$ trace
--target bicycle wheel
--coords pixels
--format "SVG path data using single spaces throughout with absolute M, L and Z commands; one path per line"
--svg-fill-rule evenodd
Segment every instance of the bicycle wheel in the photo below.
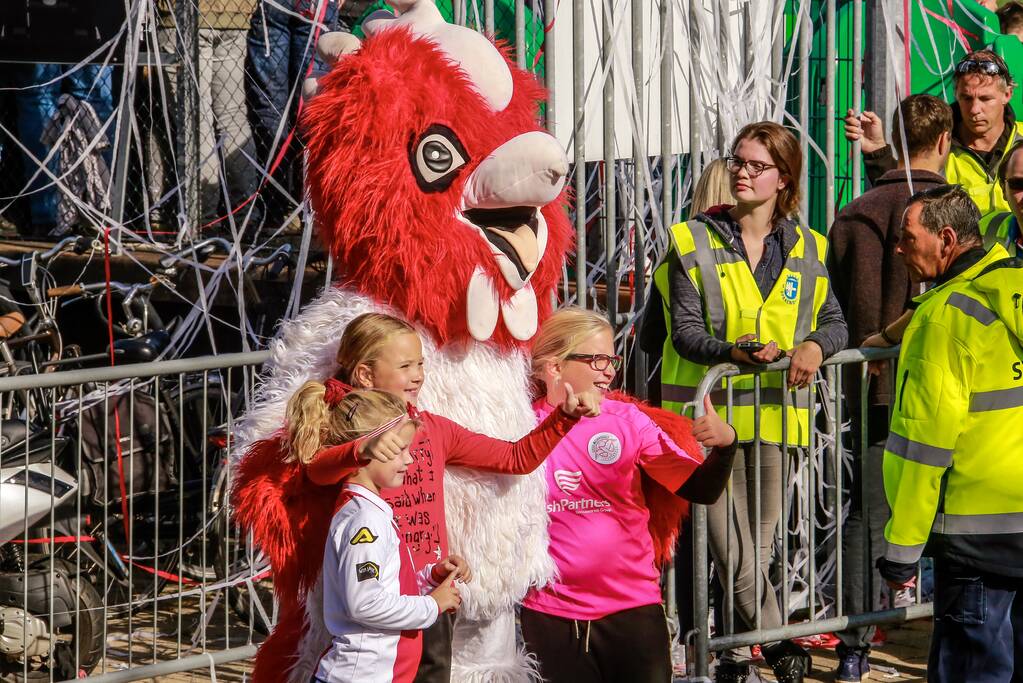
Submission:
M 213 557 L 213 567 L 218 582 L 231 582 L 225 590 L 226 599 L 239 617 L 251 624 L 254 630 L 265 635 L 270 633 L 275 618 L 274 599 L 269 561 L 258 548 L 253 545 L 249 536 L 231 518 L 229 501 L 230 491 L 229 465 L 225 462 L 218 472 L 214 489 L 211 496 L 211 511 L 214 517 L 210 530 L 210 540 Z

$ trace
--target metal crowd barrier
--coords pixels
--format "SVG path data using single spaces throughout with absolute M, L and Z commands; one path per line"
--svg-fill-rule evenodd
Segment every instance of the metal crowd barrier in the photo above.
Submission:
M 267 352 L 259 352 L 0 378 L 0 676 L 19 675 L 26 680 L 69 680 L 85 676 L 98 681 L 132 681 L 237 662 L 253 657 L 259 637 L 276 618 L 266 564 L 233 524 L 226 496 L 231 484 L 227 463 L 236 417 L 243 412 Z M 782 400 L 809 406 L 812 427 L 808 448 L 788 447 L 785 426 L 782 431 L 782 518 L 772 539 L 760 539 L 760 440 L 754 441 L 754 556 L 770 541 L 781 559 L 780 586 L 764 585 L 757 573 L 755 627 L 744 631 L 734 624 L 731 555 L 716 572 L 723 589 L 723 629 L 710 638 L 708 509 L 694 505 L 694 644 L 691 672 L 696 680 L 708 680 L 709 652 L 866 625 L 901 622 L 931 615 L 930 604 L 918 604 L 863 613 L 844 610 L 841 588 L 844 574 L 841 540 L 846 502 L 842 469 L 855 462 L 860 466 L 859 484 L 882 485 L 866 478 L 867 420 L 859 420 L 858 458 L 847 449 L 841 372 L 858 367 L 861 383 L 867 376 L 867 361 L 893 362 L 895 350 L 844 351 L 826 362 L 820 379 L 800 397 L 782 391 Z M 726 363 L 711 368 L 695 394 L 697 415 L 708 392 L 723 398 L 729 418 L 736 403 L 730 379 L 751 370 Z M 781 628 L 762 628 L 760 598 L 769 590 L 780 594 L 783 620 Z M 759 436 L 760 375 L 786 371 L 788 359 L 759 370 L 754 390 L 755 424 Z M 868 415 L 866 392 L 860 392 L 860 415 Z M 870 547 L 869 529 L 864 523 L 864 547 Z M 864 553 L 870 565 L 880 548 Z M 867 583 L 872 575 L 868 565 L 863 568 Z
M 735 537 L 731 481 L 725 493 L 728 516 L 724 563 L 714 568 L 723 596 L 719 609 L 720 630 L 711 637 L 708 507 L 693 505 L 693 631 L 686 635 L 693 639 L 690 680 L 707 680 L 711 652 L 843 630 L 847 628 L 903 622 L 932 615 L 932 604 L 921 604 L 919 575 L 914 604 L 897 608 L 889 590 L 887 610 L 859 612 L 844 609 L 842 589 L 845 572 L 842 544 L 848 500 L 843 485 L 845 468 L 854 466 L 863 510 L 862 538 L 864 566 L 860 568 L 868 597 L 884 588 L 873 581 L 873 562 L 884 550 L 871 542 L 867 488 L 884 484 L 868 473 L 868 391 L 859 391 L 859 420 L 847 421 L 842 377 L 858 370 L 859 386 L 867 386 L 869 361 L 889 364 L 893 383 L 897 349 L 846 350 L 827 360 L 813 385 L 793 392 L 782 392 L 781 519 L 771 539 L 761 539 L 761 438 L 760 419 L 762 392 L 760 379 L 768 373 L 785 373 L 790 359 L 756 369 L 726 363 L 710 368 L 695 393 L 695 415 L 702 416 L 704 396 L 725 397 L 726 415 L 730 421 L 736 401 L 733 395 L 732 377 L 754 374 L 754 441 L 749 448 L 754 469 L 752 534 L 755 558 L 759 558 L 765 543 L 771 543 L 775 566 L 781 566 L 778 585 L 765 585 L 760 571 L 755 572 L 754 627 L 743 630 L 741 619 L 735 616 L 732 541 Z M 809 444 L 803 449 L 789 443 L 788 407 L 793 402 L 809 407 Z M 763 628 L 762 609 L 765 590 L 777 593 L 783 624 L 776 628 Z
M 103 681 L 132 681 L 252 658 L 260 634 L 266 633 L 275 616 L 266 564 L 233 524 L 227 498 L 231 483 L 228 461 L 237 416 L 244 411 L 267 351 L 60 372 L 0 377 L 0 647 L 0 679 L 56 681 L 87 677 Z

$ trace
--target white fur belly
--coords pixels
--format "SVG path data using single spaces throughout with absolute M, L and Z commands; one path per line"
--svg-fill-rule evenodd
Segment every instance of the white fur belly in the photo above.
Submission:
M 448 534 L 452 552 L 464 555 L 474 569 L 474 581 L 466 587 L 461 615 L 470 619 L 489 618 L 521 600 L 530 585 L 543 584 L 553 575 L 554 565 L 547 552 L 547 515 L 545 505 L 545 484 L 542 467 L 529 476 L 495 475 L 459 468 L 448 468 L 445 473 L 445 497 Z M 500 353 L 489 345 L 474 343 L 467 349 L 438 351 L 430 338 L 420 329 L 426 364 L 426 380 L 420 394 L 419 408 L 447 417 L 471 430 L 512 441 L 527 433 L 536 423 L 530 404 L 528 360 L 522 352 Z M 356 292 L 330 287 L 295 318 L 284 323 L 271 345 L 272 359 L 266 366 L 264 379 L 256 391 L 254 402 L 239 423 L 234 456 L 240 455 L 254 441 L 268 436 L 282 426 L 287 400 L 306 380 L 327 378 L 337 372 L 336 353 L 344 329 L 351 320 L 365 312 L 376 311 L 395 315 L 394 311 Z

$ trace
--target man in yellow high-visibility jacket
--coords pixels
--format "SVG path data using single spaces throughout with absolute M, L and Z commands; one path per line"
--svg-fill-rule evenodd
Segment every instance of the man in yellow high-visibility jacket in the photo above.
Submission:
M 996 178 L 998 165 L 1012 145 L 1023 138 L 1023 123 L 1009 103 L 1016 85 L 1004 60 L 989 50 L 980 50 L 966 55 L 954 68 L 955 100 L 952 106 L 954 123 L 951 152 L 944 168 L 947 181 L 964 187 L 978 207 L 982 215 L 995 211 L 1007 211 L 1008 205 Z M 850 110 L 845 119 L 845 136 L 851 141 L 860 139 L 867 176 L 873 182 L 895 166 L 892 148 L 885 143 L 883 124 L 877 115 L 868 111 L 858 115 Z M 901 156 L 905 150 L 897 150 Z
M 881 574 L 894 587 L 912 584 L 919 558 L 925 554 L 935 558 L 935 622 L 928 669 L 928 681 L 981 683 L 1013 680 L 1014 663 L 1023 661 L 1023 403 L 1023 261 L 1011 258 L 1000 244 L 985 252 L 978 228 L 979 213 L 966 192 L 958 186 L 942 186 L 916 194 L 908 204 L 898 250 L 915 281 L 933 283 L 933 287 L 915 300 L 919 305 L 903 337 L 892 420 L 883 463 L 885 489 L 892 513 L 885 531 L 886 551 L 877 563 Z

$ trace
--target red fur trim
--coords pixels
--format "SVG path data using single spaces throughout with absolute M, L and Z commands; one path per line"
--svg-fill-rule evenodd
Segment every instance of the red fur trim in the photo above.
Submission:
M 663 487 L 644 473 L 642 479 L 642 487 L 647 506 L 650 512 L 649 529 L 653 541 L 656 564 L 660 566 L 670 561 L 673 556 L 680 525 L 688 515 L 689 503 Z M 701 461 L 703 460 L 702 448 L 692 435 L 692 420 L 685 416 L 653 406 L 623 392 L 608 393 L 607 398 L 634 404 L 672 439 L 682 450 Z
M 491 278 L 502 302 L 515 294 L 500 273 L 485 239 L 455 217 L 467 177 L 494 149 L 517 135 L 538 129 L 538 106 L 545 94 L 534 76 L 507 61 L 513 80 L 513 97 L 504 111 L 492 112 L 463 72 L 427 40 L 412 37 L 407 30 L 396 28 L 368 38 L 357 52 L 343 58 L 320 82 L 320 92 L 308 103 L 302 121 L 307 145 L 308 175 L 320 236 L 335 257 L 339 281 L 399 310 L 405 318 L 425 326 L 440 346 L 469 338 L 466 320 L 466 291 L 473 269 L 479 265 Z M 470 158 L 448 190 L 425 194 L 418 187 L 409 163 L 409 146 L 430 124 L 443 124 L 455 132 Z M 530 281 L 536 293 L 541 322 L 550 314 L 550 294 L 556 286 L 572 235 L 563 196 L 542 209 L 549 231 L 546 250 Z M 499 323 L 493 341 L 503 348 L 520 346 Z
M 236 521 L 247 531 L 251 532 L 255 543 L 268 557 L 273 574 L 274 590 L 282 606 L 298 603 L 301 594 L 311 589 L 322 570 L 323 553 L 340 486 L 318 486 L 309 481 L 298 462 L 283 462 L 284 435 L 279 433 L 274 437 L 254 443 L 241 460 L 237 467 L 232 495 Z
M 279 683 L 287 678 L 285 672 L 289 671 L 296 662 L 297 656 L 297 646 L 305 633 L 307 626 L 305 619 L 304 603 L 292 603 L 286 606 L 282 604 L 278 616 L 278 621 L 272 632 L 258 648 L 251 683 Z

